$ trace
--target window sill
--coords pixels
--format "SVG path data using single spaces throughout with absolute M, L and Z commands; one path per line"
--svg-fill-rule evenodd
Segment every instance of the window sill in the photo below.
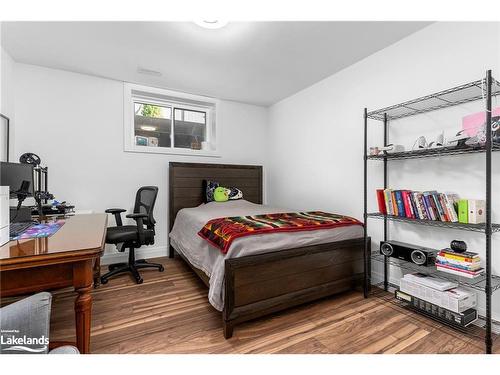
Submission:
M 140 146 L 138 147 L 129 147 L 125 148 L 125 152 L 141 153 L 160 154 L 180 155 L 185 156 L 211 157 L 217 158 L 221 157 L 217 151 L 209 150 L 197 150 L 178 148 L 172 148 L 172 149 L 161 147 L 156 147 Z

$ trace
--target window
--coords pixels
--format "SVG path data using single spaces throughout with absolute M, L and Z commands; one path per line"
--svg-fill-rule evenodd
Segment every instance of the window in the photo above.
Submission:
M 215 115 L 217 101 L 209 98 L 130 84 L 125 84 L 124 96 L 125 100 L 125 151 L 142 152 L 167 153 L 187 155 L 217 156 L 216 129 Z

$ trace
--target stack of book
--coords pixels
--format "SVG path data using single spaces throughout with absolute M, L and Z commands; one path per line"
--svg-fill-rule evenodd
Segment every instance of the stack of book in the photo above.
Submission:
M 458 222 L 457 204 L 459 197 L 455 194 L 447 193 L 445 194 L 434 191 L 419 192 L 408 190 L 377 189 L 377 199 L 380 213 L 389 215 L 422 220 L 430 220 L 448 222 Z
M 481 266 L 480 256 L 476 253 L 472 252 L 457 253 L 450 249 L 444 249 L 439 252 L 435 262 L 437 270 L 468 278 L 474 278 L 479 276 L 485 271 Z

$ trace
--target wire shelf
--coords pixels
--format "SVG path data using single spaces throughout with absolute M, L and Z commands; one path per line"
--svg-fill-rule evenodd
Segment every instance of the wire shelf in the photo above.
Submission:
M 441 147 L 443 148 L 438 148 L 418 150 L 376 155 L 371 155 L 367 156 L 368 159 L 373 160 L 393 160 L 412 159 L 421 158 L 436 157 L 454 155 L 467 154 L 478 153 L 482 153 L 486 151 L 486 147 Z M 500 144 L 492 144 L 492 152 L 500 151 Z
M 382 219 L 386 219 L 390 221 L 404 222 L 406 223 L 422 225 L 444 228 L 463 230 L 477 232 L 485 233 L 486 229 L 486 224 L 468 224 L 456 222 L 447 222 L 428 220 L 413 219 L 409 218 L 390 215 L 385 215 L 381 213 L 368 213 L 367 216 L 371 218 Z M 492 224 L 492 233 L 500 231 L 500 224 Z
M 415 99 L 384 108 L 369 112 L 366 117 L 376 120 L 383 121 L 386 114 L 388 120 L 392 120 L 411 116 L 449 107 L 454 106 L 481 99 L 487 97 L 486 88 L 486 79 L 481 79 L 446 90 L 438 92 Z M 494 79 L 492 81 L 492 96 L 500 95 L 500 83 Z
M 422 273 L 434 276 L 454 282 L 462 286 L 475 289 L 479 291 L 485 291 L 486 281 L 486 274 L 483 274 L 473 279 L 459 276 L 437 270 L 435 267 L 431 266 L 428 267 L 424 266 L 420 266 L 414 263 L 391 257 L 387 257 L 388 264 L 395 266 L 408 271 Z M 493 293 L 500 289 L 500 277 L 492 274 L 491 279 L 491 283 L 492 293 Z M 384 255 L 375 252 L 371 254 L 371 259 L 383 263 L 384 261 Z
M 464 327 L 457 326 L 452 324 L 446 320 L 424 312 L 424 311 L 414 308 L 410 303 L 398 300 L 394 295 L 394 291 L 399 288 L 397 285 L 389 284 L 389 291 L 383 290 L 383 282 L 372 287 L 372 291 L 370 296 L 392 305 L 405 314 L 413 319 L 419 319 L 421 321 L 425 321 L 426 319 L 430 319 L 437 323 L 435 327 L 447 333 L 452 334 L 457 332 L 468 337 L 484 340 L 486 323 L 485 317 L 479 315 L 477 320 L 468 326 Z M 492 321 L 492 340 L 495 341 L 500 337 L 500 322 L 496 321 Z

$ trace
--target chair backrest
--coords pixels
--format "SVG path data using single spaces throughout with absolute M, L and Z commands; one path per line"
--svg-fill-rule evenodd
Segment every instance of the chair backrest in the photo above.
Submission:
M 158 187 L 154 186 L 145 186 L 138 189 L 136 196 L 134 209 L 134 213 L 144 213 L 149 216 L 143 220 L 144 225 L 146 225 L 148 229 L 153 229 L 156 222 L 153 216 L 153 212 L 158 192 Z

